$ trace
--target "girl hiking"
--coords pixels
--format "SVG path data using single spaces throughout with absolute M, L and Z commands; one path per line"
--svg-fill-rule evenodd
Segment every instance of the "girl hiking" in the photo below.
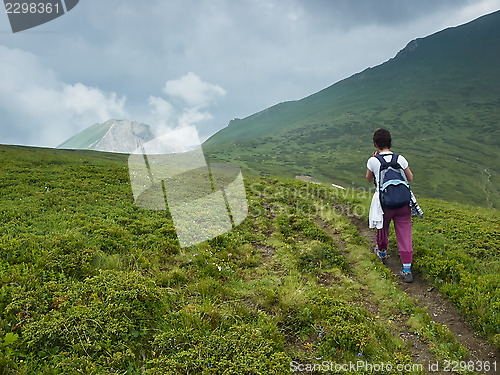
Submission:
M 413 253 L 412 242 L 411 219 L 412 211 L 418 207 L 418 216 L 422 213 L 418 206 L 410 208 L 414 197 L 409 188 L 408 183 L 413 180 L 413 175 L 408 165 L 408 161 L 403 156 L 394 154 L 391 150 L 391 133 L 383 128 L 374 132 L 373 141 L 376 150 L 367 162 L 367 170 L 366 177 L 369 182 L 375 182 L 377 188 L 372 201 L 369 218 L 369 228 L 377 228 L 375 253 L 384 263 L 387 255 L 389 231 L 391 220 L 393 221 L 401 260 L 403 268 L 400 275 L 405 282 L 413 282 L 413 276 L 411 272 L 412 257 Z

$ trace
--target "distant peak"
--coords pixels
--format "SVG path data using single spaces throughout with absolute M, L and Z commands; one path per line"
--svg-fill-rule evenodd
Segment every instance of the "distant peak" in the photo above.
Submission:
M 72 137 L 58 147 L 66 149 L 84 149 L 109 152 L 124 153 L 131 153 L 136 149 L 138 144 L 147 142 L 155 138 L 149 125 L 134 121 L 125 119 L 121 120 L 112 119 L 100 124 L 93 125 Z

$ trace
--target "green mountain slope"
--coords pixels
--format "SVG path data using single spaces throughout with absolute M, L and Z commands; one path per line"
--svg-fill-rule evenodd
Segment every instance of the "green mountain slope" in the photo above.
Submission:
M 105 122 L 101 124 L 97 123 L 93 125 L 72 137 L 67 140 L 57 147 L 63 149 L 90 149 L 93 144 L 99 139 L 100 139 L 106 134 L 110 127 L 110 123 Z
M 289 374 L 292 360 L 296 364 L 327 362 L 337 364 L 359 361 L 392 364 L 395 374 L 422 374 L 427 367 L 423 354 L 430 352 L 429 361 L 468 361 L 465 350 L 445 326 L 441 325 L 402 290 L 393 274 L 376 260 L 369 243 L 341 210 L 350 206 L 364 221 L 370 196 L 302 182 L 296 180 L 258 179 L 246 181 L 250 212 L 244 222 L 233 230 L 209 241 L 181 249 L 177 240 L 174 222 L 167 211 L 143 210 L 134 205 L 125 155 L 90 151 L 71 151 L 0 145 L 0 190 L 0 374 L 78 374 L 84 371 L 94 374 L 126 373 L 133 374 Z M 467 319 L 499 348 L 500 344 L 498 211 L 441 202 L 422 200 L 427 219 L 413 222 L 418 277 L 436 277 L 435 287 L 443 289 Z M 405 339 L 411 336 L 420 343 L 417 349 Z M 347 374 L 374 373 L 370 371 L 340 371 Z M 493 362 L 484 350 L 478 358 Z M 398 364 L 407 370 L 395 371 Z
M 250 175 L 276 175 L 288 177 L 299 175 L 309 175 L 321 181 L 337 183 L 346 186 L 368 186 L 364 180 L 366 161 L 373 149 L 371 138 L 374 131 L 381 127 L 389 129 L 393 135 L 393 150 L 406 156 L 415 175 L 413 189 L 418 195 L 495 207 L 500 206 L 500 170 L 496 162 L 500 159 L 500 72 L 497 67 L 500 59 L 500 12 L 496 12 L 464 25 L 447 29 L 427 37 L 412 41 L 392 59 L 383 64 L 354 75 L 302 100 L 279 104 L 241 120 L 237 119 L 205 142 L 204 149 L 210 159 L 230 161 L 240 165 Z

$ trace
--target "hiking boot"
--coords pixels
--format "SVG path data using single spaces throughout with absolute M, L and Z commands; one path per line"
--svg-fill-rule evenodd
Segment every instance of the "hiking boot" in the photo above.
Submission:
M 374 249 L 374 252 L 377 258 L 379 259 L 385 264 L 386 261 L 389 256 L 388 257 L 387 253 L 386 251 L 386 255 L 382 256 L 381 257 L 380 252 L 378 248 L 378 245 L 376 245 Z
M 401 271 L 400 274 L 400 275 L 404 282 L 408 283 L 412 283 L 413 281 L 413 276 L 411 272 L 405 272 Z

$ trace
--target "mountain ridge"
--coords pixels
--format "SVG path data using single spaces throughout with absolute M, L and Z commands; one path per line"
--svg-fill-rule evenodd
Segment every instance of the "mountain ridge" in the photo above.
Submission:
M 365 186 L 366 161 L 373 149 L 371 138 L 377 128 L 388 128 L 393 135 L 394 150 L 405 155 L 409 159 L 416 176 L 412 189 L 427 197 L 497 207 L 500 203 L 500 171 L 495 162 L 499 159 L 500 78 L 496 63 L 500 58 L 500 10 L 463 25 L 445 29 L 429 36 L 412 40 L 393 57 L 384 63 L 364 70 L 300 100 L 280 103 L 243 119 L 234 120 L 226 127 L 208 139 L 203 145 L 209 159 L 228 161 L 239 165 L 248 175 L 293 177 L 299 175 L 308 175 L 324 182 L 356 187 Z
M 500 31 L 498 27 L 492 27 L 495 22 L 485 22 L 490 17 L 495 17 L 500 25 L 500 10 L 493 13 L 479 18 L 463 25 L 447 28 L 423 38 L 417 38 L 411 41 L 392 58 L 381 64 L 374 67 L 369 67 L 360 72 L 355 73 L 317 92 L 298 100 L 287 101 L 276 104 L 243 119 L 237 119 L 230 121 L 227 127 L 210 137 L 206 142 L 207 146 L 212 142 L 219 143 L 223 139 L 222 134 L 224 130 L 232 126 L 239 124 L 244 120 L 254 119 L 274 111 L 286 109 L 290 105 L 303 103 L 314 104 L 314 101 L 317 96 L 337 90 L 346 84 L 351 84 L 355 80 L 361 81 L 371 75 L 376 74 L 382 69 L 386 70 L 388 66 L 400 61 L 416 57 L 417 59 L 410 62 L 413 66 L 416 63 L 422 64 L 418 59 L 417 49 L 419 51 L 423 48 L 430 48 L 434 51 L 443 52 L 442 46 L 433 46 L 429 42 L 436 38 L 449 37 L 449 33 L 459 31 L 465 34 L 471 32 L 480 33 L 483 37 L 488 34 L 493 30 L 498 38 L 500 35 Z M 473 40 L 466 34 L 462 40 L 469 41 L 469 44 L 473 44 Z M 335 93 L 341 100 L 341 93 Z M 498 47 L 497 47 L 495 56 L 498 57 Z M 473 63 L 479 63 L 476 58 Z M 465 27 L 468 32 L 463 32 Z M 273 129 L 268 129 L 270 133 Z M 489 64 L 488 67 L 493 68 Z M 484 27 L 479 27 L 479 24 Z M 360 82 L 357 83 L 362 86 Z

